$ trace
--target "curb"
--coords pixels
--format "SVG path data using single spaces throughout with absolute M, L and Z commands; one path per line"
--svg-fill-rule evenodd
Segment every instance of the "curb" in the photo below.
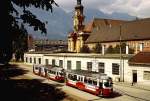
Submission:
M 127 87 L 139 89 L 150 91 L 150 87 L 145 87 L 147 88 L 141 86 L 145 86 L 143 85 L 138 85 L 134 84 L 133 86 L 130 84 L 123 83 L 115 82 L 114 85 L 118 85 Z

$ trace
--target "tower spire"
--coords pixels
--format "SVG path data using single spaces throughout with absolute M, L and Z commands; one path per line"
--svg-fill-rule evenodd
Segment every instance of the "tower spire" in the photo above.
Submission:
M 81 5 L 81 0 L 77 0 L 77 5 Z
M 77 32 L 83 30 L 83 24 L 84 20 L 83 9 L 84 8 L 81 3 L 81 0 L 77 0 L 77 5 L 75 7 L 74 20 L 74 32 Z

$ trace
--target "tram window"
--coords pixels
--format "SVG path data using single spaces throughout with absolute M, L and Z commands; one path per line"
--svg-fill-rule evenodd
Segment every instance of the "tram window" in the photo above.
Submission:
M 104 86 L 107 87 L 109 87 L 109 82 L 104 82 Z
M 35 67 L 35 69 L 38 69 L 38 67 Z
M 84 81 L 86 84 L 87 82 L 87 78 L 85 76 Z
M 99 82 L 99 88 L 102 88 L 102 82 Z
M 68 74 L 68 78 L 71 79 L 71 74 Z
M 97 85 L 97 81 L 95 80 L 93 80 L 93 85 Z
M 77 75 L 74 75 L 73 78 L 74 81 L 77 80 Z
M 80 81 L 83 81 L 83 77 L 81 77 Z
M 62 72 L 58 72 L 60 73 L 58 74 L 62 76 L 64 74 Z
M 80 81 L 80 76 L 78 76 L 78 81 Z
M 91 84 L 92 84 L 92 80 L 90 79 L 88 79 L 88 83 Z

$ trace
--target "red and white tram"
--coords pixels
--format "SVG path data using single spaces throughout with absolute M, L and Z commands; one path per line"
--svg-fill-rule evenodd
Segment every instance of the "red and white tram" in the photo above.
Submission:
M 33 73 L 37 75 L 40 75 L 40 67 L 45 66 L 43 65 L 35 65 L 34 63 L 33 68 Z
M 71 70 L 73 71 L 68 71 L 66 72 L 66 76 L 67 80 L 66 81 L 66 85 L 75 87 L 81 90 L 89 92 L 94 94 L 98 96 L 100 96 L 107 97 L 111 95 L 113 91 L 112 78 L 108 76 L 105 74 L 100 74 L 96 72 L 92 72 L 81 70 L 80 71 L 76 70 Z
M 47 70 L 53 67 L 50 65 L 33 65 L 33 73 L 40 76 L 45 77 L 47 77 Z
M 65 72 L 63 68 L 58 67 L 54 67 L 50 69 L 48 69 L 48 73 L 47 77 L 52 80 L 54 80 L 60 82 L 64 82 L 65 80 Z

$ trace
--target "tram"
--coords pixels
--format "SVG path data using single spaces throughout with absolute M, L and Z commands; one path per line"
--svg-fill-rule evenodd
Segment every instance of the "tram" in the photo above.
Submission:
M 93 94 L 98 96 L 109 97 L 113 92 L 113 85 L 112 78 L 108 76 L 105 74 L 100 73 L 96 72 L 89 71 L 83 70 L 64 70 L 63 68 L 54 66 L 54 67 L 50 65 L 33 65 L 33 72 L 38 75 L 46 78 L 49 79 L 60 82 L 66 82 L 64 83 L 68 86 L 74 87 L 80 90 L 86 91 Z
M 91 72 L 83 70 L 71 70 L 73 71 L 68 71 L 66 72 L 66 76 L 67 80 L 66 81 L 66 85 L 74 87 L 79 89 L 85 91 L 89 92 L 98 96 L 108 97 L 111 96 L 111 95 L 113 91 L 113 87 L 112 78 L 108 76 L 105 74 L 100 74 L 96 72 Z
M 53 80 L 60 82 L 64 82 L 65 80 L 65 70 L 64 69 L 57 66 L 47 65 L 33 65 L 33 73 L 40 76 Z
M 50 65 L 35 65 L 34 63 L 33 68 L 33 73 L 40 76 L 45 77 L 47 77 L 47 73 L 48 69 L 52 68 L 52 66 Z
M 44 66 L 43 65 L 39 65 L 33 64 L 33 73 L 37 75 L 40 75 L 40 67 Z
M 48 73 L 47 77 L 52 80 L 54 80 L 60 82 L 64 82 L 65 80 L 65 70 L 62 68 L 58 67 L 54 67 L 50 69 L 48 69 Z

